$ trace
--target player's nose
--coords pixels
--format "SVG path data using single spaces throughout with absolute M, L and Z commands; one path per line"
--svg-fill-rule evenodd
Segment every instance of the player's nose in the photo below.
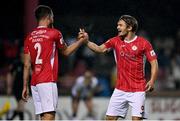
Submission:
M 120 27 L 118 26 L 117 25 L 117 30 L 120 31 Z

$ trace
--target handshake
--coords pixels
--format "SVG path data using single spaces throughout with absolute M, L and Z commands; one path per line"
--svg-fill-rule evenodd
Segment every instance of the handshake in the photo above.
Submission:
M 88 48 L 95 52 L 99 53 L 103 53 L 107 51 L 108 50 L 104 44 L 103 44 L 99 46 L 96 44 L 90 41 L 89 40 L 89 36 L 87 32 L 83 29 L 79 29 L 81 30 L 79 31 L 77 39 L 78 41 L 75 41 L 79 43 L 80 42 L 81 45 L 82 43 L 86 44 Z
M 84 41 L 82 42 L 87 43 L 89 40 L 89 36 L 87 32 L 83 29 L 80 28 L 80 30 L 78 34 L 77 40 L 80 41 Z

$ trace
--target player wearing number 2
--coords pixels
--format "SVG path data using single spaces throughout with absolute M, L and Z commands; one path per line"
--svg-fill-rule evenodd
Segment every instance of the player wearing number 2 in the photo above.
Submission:
M 32 95 L 35 107 L 35 113 L 40 116 L 41 120 L 54 120 L 55 118 L 55 112 L 57 105 L 58 95 L 56 81 L 57 81 L 58 67 L 58 50 L 59 48 L 61 53 L 67 56 L 76 50 L 80 45 L 84 43 L 85 39 L 81 33 L 81 31 L 78 36 L 78 41 L 77 41 L 69 46 L 67 46 L 63 40 L 63 36 L 62 36 L 61 32 L 53 28 L 53 13 L 50 7 L 42 5 L 41 5 L 36 8 L 35 12 L 35 16 L 38 23 L 38 27 L 33 30 L 27 37 L 24 43 L 24 69 L 23 82 L 24 80 L 23 88 L 22 97 L 26 102 L 28 98 L 28 76 L 30 72 L 30 67 L 32 67 L 32 72 L 31 87 Z

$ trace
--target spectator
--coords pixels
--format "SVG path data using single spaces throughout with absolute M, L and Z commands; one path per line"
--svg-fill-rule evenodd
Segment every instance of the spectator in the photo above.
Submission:
M 16 116 L 20 116 L 19 117 L 20 120 L 24 120 L 24 116 L 23 112 L 24 108 L 24 102 L 21 97 L 22 92 L 23 88 L 23 75 L 22 77 L 23 73 L 23 51 L 21 51 L 20 56 L 19 58 L 15 60 L 13 64 L 12 63 L 10 71 L 7 75 L 8 86 L 7 90 L 8 94 L 14 93 L 13 94 L 15 97 L 17 103 L 17 107 L 15 111 L 13 111 L 13 113 L 11 117 L 7 117 L 7 120 L 13 120 Z
M 94 117 L 93 112 L 93 104 L 92 100 L 94 95 L 98 90 L 98 81 L 96 77 L 94 77 L 91 71 L 87 70 L 84 74 L 84 75 L 77 78 L 75 84 L 72 89 L 72 107 L 73 115 L 73 119 L 76 119 L 77 117 L 78 108 L 80 100 L 80 99 L 84 99 L 83 100 L 85 103 L 88 110 L 88 117 L 94 118 L 92 117 Z

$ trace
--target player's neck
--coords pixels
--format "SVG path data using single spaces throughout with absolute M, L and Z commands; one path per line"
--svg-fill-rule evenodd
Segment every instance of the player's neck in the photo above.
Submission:
M 126 41 L 132 41 L 136 36 L 136 34 L 134 33 L 130 33 L 123 39 Z
M 38 24 L 38 28 L 40 26 L 44 27 L 48 27 L 48 23 L 45 21 L 40 21 Z

